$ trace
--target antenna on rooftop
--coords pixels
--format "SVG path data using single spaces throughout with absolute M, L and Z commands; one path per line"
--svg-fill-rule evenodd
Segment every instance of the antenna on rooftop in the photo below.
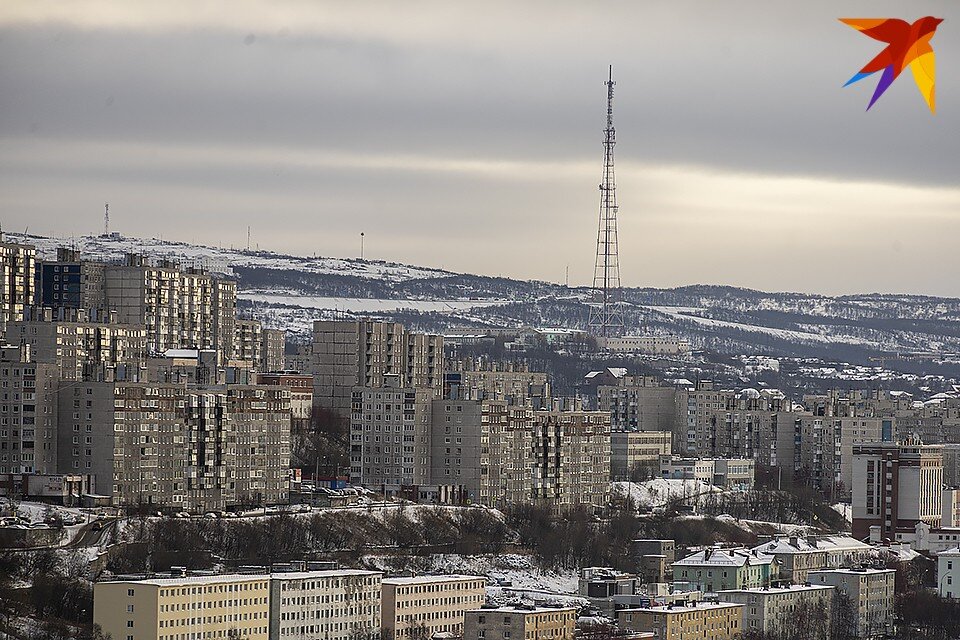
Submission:
M 105 202 L 104 225 L 104 236 L 109 236 L 109 204 Z

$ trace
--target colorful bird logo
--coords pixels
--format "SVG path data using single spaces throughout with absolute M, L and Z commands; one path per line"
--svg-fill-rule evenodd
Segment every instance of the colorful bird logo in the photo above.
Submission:
M 930 41 L 942 19 L 929 16 L 916 20 L 912 25 L 900 19 L 839 19 L 844 23 L 887 45 L 875 58 L 868 63 L 843 86 L 848 86 L 879 71 L 883 73 L 867 109 L 868 111 L 905 68 L 909 64 L 916 84 L 931 110 L 935 114 L 935 56 Z

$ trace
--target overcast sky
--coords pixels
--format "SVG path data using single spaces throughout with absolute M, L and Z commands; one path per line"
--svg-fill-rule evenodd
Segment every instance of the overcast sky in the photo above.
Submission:
M 896 292 L 960 295 L 960 3 L 943 0 L 885 1 L 490 2 L 317 2 L 63 2 L 4 0 L 0 5 L 0 218 L 4 229 L 63 236 L 101 232 L 104 201 L 110 201 L 113 231 L 215 245 L 245 246 L 248 224 L 259 247 L 291 253 L 354 257 L 365 231 L 366 256 L 468 272 L 563 281 L 567 266 L 571 284 L 589 284 L 595 252 L 607 64 L 614 64 L 621 264 L 624 285 L 665 287 L 701 283 L 823 293 Z M 897 17 L 911 21 L 928 14 L 946 19 L 931 42 L 937 54 L 937 114 L 931 116 L 908 70 L 867 114 L 874 78 L 844 89 L 840 86 L 884 46 L 837 21 L 838 17 Z

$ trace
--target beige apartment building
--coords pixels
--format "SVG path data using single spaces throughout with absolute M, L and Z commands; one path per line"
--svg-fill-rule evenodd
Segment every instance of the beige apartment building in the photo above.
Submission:
M 893 633 L 895 605 L 894 581 L 896 572 L 892 569 L 832 569 L 808 573 L 808 577 L 810 584 L 831 586 L 836 589 L 835 606 L 838 610 L 845 605 L 839 600 L 844 599 L 853 610 L 848 631 L 855 637 L 867 640 L 886 637 Z
M 75 309 L 62 308 L 57 310 L 47 309 L 29 309 L 23 320 L 7 323 L 6 340 L 12 344 L 29 345 L 33 362 L 56 364 L 63 380 L 113 380 L 118 378 L 137 379 L 146 356 L 146 335 L 142 326 L 117 323 L 116 315 Z
M 290 453 L 290 390 L 276 386 L 234 385 L 204 387 L 186 384 L 115 382 L 60 383 L 58 451 L 59 469 L 65 473 L 91 473 L 95 476 L 96 493 L 110 496 L 114 505 L 127 506 L 146 504 L 194 512 L 224 509 L 231 506 L 287 503 L 288 497 L 288 473 Z
M 381 621 L 381 572 L 345 569 L 282 573 L 270 574 L 270 623 L 269 636 L 271 640 L 346 640 L 379 636 Z
M 478 608 L 485 600 L 486 577 L 455 575 L 438 575 L 401 578 L 390 578 L 382 580 L 381 627 L 387 640 L 399 638 L 429 638 L 438 633 L 448 633 L 458 635 L 462 633 L 466 611 Z
M 94 623 L 100 626 L 105 635 L 115 640 L 210 640 L 237 637 L 247 640 L 269 640 L 270 575 L 218 575 L 144 580 L 98 582 L 94 584 Z
M 646 608 L 622 609 L 616 612 L 617 620 L 619 626 L 630 631 L 652 632 L 657 640 L 685 640 L 695 638 L 699 640 L 735 640 L 743 630 L 743 605 L 731 603 L 695 603 L 687 606 L 672 605 Z
M 530 605 L 495 607 L 489 606 L 471 610 L 465 612 L 463 640 L 574 640 L 577 614 L 576 608 L 563 608 L 541 607 Z
M 625 375 L 616 379 L 616 384 L 599 384 L 596 389 L 596 405 L 599 410 L 609 412 L 611 416 L 611 426 L 616 431 L 674 432 L 677 422 L 677 389 L 672 386 L 662 386 L 658 380 L 650 377 Z
M 36 303 L 35 281 L 36 267 L 35 246 L 3 242 L 0 234 L 0 330 L 7 322 L 23 319 L 25 310 Z
M 53 474 L 57 472 L 57 408 L 58 371 L 56 365 L 39 363 L 31 361 L 29 345 L 23 347 L 0 345 L 0 473 L 21 474 Z
M 629 480 L 633 472 L 640 467 L 645 466 L 651 470 L 654 476 L 658 475 L 660 456 L 669 456 L 671 452 L 672 435 L 671 431 L 612 431 L 611 436 L 610 455 L 612 480 Z
M 742 624 L 744 633 L 763 633 L 775 636 L 788 630 L 799 622 L 798 613 L 806 607 L 805 621 L 810 627 L 805 640 L 828 640 L 832 611 L 834 587 L 826 585 L 791 585 L 786 587 L 773 587 L 722 591 L 718 592 L 719 601 L 743 605 L 743 619 Z

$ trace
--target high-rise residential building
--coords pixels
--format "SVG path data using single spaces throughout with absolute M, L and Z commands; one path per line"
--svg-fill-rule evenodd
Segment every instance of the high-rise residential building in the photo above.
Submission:
M 902 443 L 888 442 L 853 444 L 852 497 L 852 535 L 861 539 L 869 535 L 871 527 L 879 527 L 879 537 L 895 540 L 914 534 L 917 522 L 925 522 L 935 528 L 941 524 L 943 477 L 942 446 L 938 445 L 923 445 L 913 440 Z
M 834 598 L 834 612 L 847 627 L 846 631 L 856 638 L 869 639 L 889 637 L 893 633 L 895 606 L 894 582 L 896 571 L 892 569 L 832 569 L 810 572 L 808 579 L 812 585 L 823 585 L 835 587 L 836 591 Z
M 577 613 L 576 608 L 542 607 L 530 605 L 492 606 L 465 611 L 463 640 L 518 640 L 522 639 L 553 640 L 573 640 L 575 636 Z
M 617 625 L 629 631 L 652 632 L 654 638 L 666 640 L 693 638 L 708 640 L 735 640 L 742 633 L 743 605 L 732 603 L 718 603 L 696 602 L 688 605 L 672 605 L 642 608 L 631 608 L 621 609 L 616 612 Z
M 390 493 L 397 493 L 404 487 L 427 485 L 431 483 L 431 403 L 435 396 L 434 389 L 397 386 L 389 386 L 390 379 L 386 378 L 387 385 L 375 387 L 353 387 L 350 418 L 351 458 L 351 478 L 353 482 Z M 394 376 L 394 380 L 399 385 L 399 376 Z
M 432 389 L 434 397 L 438 397 L 441 392 L 443 364 L 443 337 L 409 332 L 401 324 L 365 320 L 361 321 L 315 321 L 309 373 L 314 376 L 314 404 L 332 410 L 343 416 L 349 416 L 352 410 L 354 387 L 378 388 L 392 386 Z
M 232 506 L 286 503 L 288 496 L 288 474 L 290 451 L 290 391 L 282 387 L 235 385 L 205 387 L 187 384 L 132 382 L 63 382 L 59 391 L 58 467 L 62 473 L 89 473 L 95 476 L 96 492 L 110 497 L 113 505 L 128 506 L 147 504 L 195 512 L 224 509 Z
M 309 428 L 313 404 L 313 380 L 312 376 L 286 371 L 261 373 L 256 376 L 256 385 L 277 385 L 289 389 L 290 393 L 291 415 L 291 433 L 306 433 Z
M 892 432 L 889 418 L 820 416 L 803 414 L 798 417 L 800 434 L 799 459 L 799 469 L 809 475 L 810 482 L 832 499 L 846 498 L 850 496 L 853 481 L 852 476 L 853 450 L 854 444 L 889 440 Z
M 0 350 L 0 473 L 10 473 L 53 474 L 57 472 L 57 411 L 58 371 L 55 365 L 31 361 L 29 346 L 13 346 L 1 345 Z
M 106 311 L 105 282 L 105 263 L 82 260 L 79 250 L 61 247 L 57 251 L 55 261 L 37 261 L 37 305 L 58 311 L 62 309 L 83 309 L 89 312 Z
M 530 424 L 532 439 L 532 497 L 534 501 L 543 501 L 560 510 L 579 505 L 605 506 L 609 495 L 610 453 L 610 416 L 604 412 L 573 410 L 534 411 Z
M 344 569 L 274 573 L 270 575 L 270 620 L 269 638 L 279 640 L 350 640 L 379 637 L 381 625 L 381 573 L 373 571 Z
M 611 413 L 611 427 L 616 431 L 659 431 L 674 432 L 677 424 L 677 402 L 678 390 L 672 386 L 663 386 L 654 378 L 643 376 L 623 376 L 617 380 L 617 384 L 599 384 L 596 389 L 596 409 Z
M 381 625 L 386 640 L 402 638 L 430 638 L 439 633 L 447 633 L 457 636 L 462 634 L 466 610 L 476 609 L 484 603 L 487 578 L 482 577 L 459 575 L 437 575 L 400 578 L 387 578 L 382 580 Z
M 496 400 L 518 405 L 529 405 L 536 409 L 541 409 L 549 406 L 551 394 L 550 384 L 546 373 L 533 371 L 523 364 L 511 362 L 496 362 L 465 360 L 450 363 L 452 370 L 444 374 L 443 388 L 443 396 L 479 400 Z
M 270 638 L 270 576 L 263 574 L 250 575 L 220 575 L 95 582 L 94 586 L 93 623 L 99 625 L 105 636 L 118 640 L 170 640 L 232 638 L 263 640 Z
M 120 323 L 142 325 L 146 331 L 147 349 L 153 353 L 163 353 L 170 349 L 216 349 L 225 360 L 234 357 L 233 334 L 227 330 L 232 323 L 229 317 L 235 313 L 235 285 L 225 284 L 222 278 L 192 267 L 182 268 L 176 263 L 168 260 L 160 260 L 154 264 L 142 256 L 128 254 L 123 264 L 107 264 L 104 273 L 105 305 L 116 313 Z
M 285 353 L 286 331 L 282 329 L 275 329 L 263 328 L 261 332 L 261 338 L 260 359 L 256 366 L 260 372 L 273 372 L 282 371 L 285 366 Z
M 491 406 L 502 407 L 501 403 L 493 403 L 489 401 L 436 399 L 431 403 L 430 456 L 430 484 L 458 487 L 464 499 L 471 502 L 480 501 L 489 473 L 489 463 L 483 449 L 490 449 L 489 412 Z
M 4 242 L 0 235 L 0 330 L 7 322 L 22 319 L 26 309 L 34 305 L 36 301 L 35 281 L 36 277 L 35 248 L 31 245 Z
M 758 467 L 776 467 L 783 480 L 788 481 L 792 479 L 799 453 L 797 416 L 792 404 L 780 391 L 774 389 L 733 391 L 715 389 L 711 381 L 702 381 L 692 388 L 678 390 L 678 413 L 674 444 L 674 453 L 691 457 L 744 458 L 754 459 Z
M 720 591 L 717 595 L 720 602 L 743 605 L 743 620 L 742 624 L 744 633 L 760 633 L 774 637 L 794 629 L 801 623 L 806 624 L 804 640 L 828 640 L 830 636 L 830 620 L 832 613 L 834 587 L 826 585 L 790 585 L 785 587 L 770 587 Z
M 611 480 L 630 480 L 632 474 L 644 467 L 652 472 L 652 476 L 659 475 L 660 456 L 669 456 L 671 452 L 672 432 L 668 431 L 612 431 L 611 436 L 610 452 L 611 468 Z
M 7 323 L 6 339 L 10 344 L 29 345 L 34 362 L 56 365 L 63 380 L 91 380 L 138 379 L 146 357 L 145 330 L 141 326 L 117 323 L 115 314 L 69 308 L 36 308 L 28 310 L 23 320 Z
M 260 320 L 245 318 L 237 318 L 234 324 L 235 331 L 234 344 L 234 350 L 232 360 L 249 362 L 253 366 L 259 367 L 261 360 L 261 352 L 263 344 L 262 326 Z

